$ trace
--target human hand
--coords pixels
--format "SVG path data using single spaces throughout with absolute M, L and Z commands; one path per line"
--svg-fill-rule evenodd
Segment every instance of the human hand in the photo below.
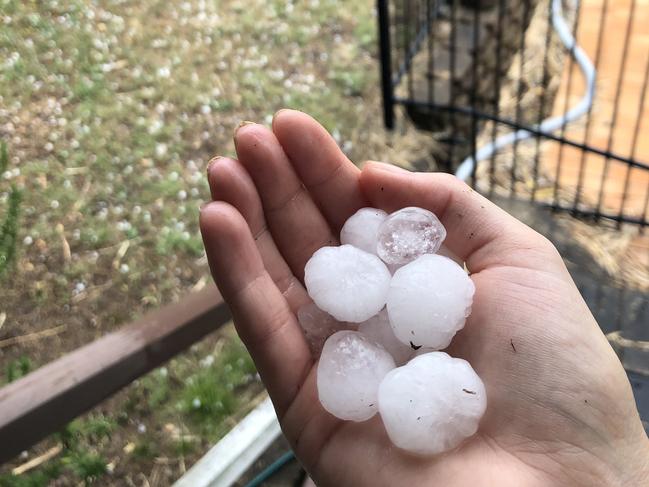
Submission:
M 232 312 L 237 330 L 252 356 L 271 397 L 284 432 L 296 454 L 318 486 L 352 486 L 545 486 L 646 485 L 649 481 L 649 441 L 640 422 L 626 374 L 576 288 L 557 251 L 549 241 L 492 204 L 453 176 L 442 174 L 417 174 L 379 163 L 367 163 L 361 172 L 346 158 L 326 131 L 306 114 L 283 109 L 274 118 L 272 131 L 256 124 L 241 125 L 234 136 L 238 159 L 218 158 L 209 165 L 208 175 L 213 201 L 202 208 L 200 222 L 212 274 Z M 472 313 L 447 352 L 468 360 L 486 384 L 488 407 L 477 434 L 455 450 L 436 457 L 415 457 L 392 446 L 378 415 L 363 423 L 340 421 L 325 411 L 317 398 L 315 363 L 294 314 L 309 299 L 303 285 L 304 266 L 314 251 L 325 245 L 337 245 L 340 228 L 349 216 L 365 205 L 390 211 L 414 205 L 432 210 L 448 229 L 447 247 L 465 261 L 476 287 Z

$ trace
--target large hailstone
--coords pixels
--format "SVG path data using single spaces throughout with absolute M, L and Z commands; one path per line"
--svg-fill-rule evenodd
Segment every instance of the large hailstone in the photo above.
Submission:
M 327 338 L 338 331 L 350 329 L 351 325 L 348 323 L 338 321 L 330 315 L 321 310 L 313 303 L 309 303 L 299 308 L 297 312 L 297 318 L 303 330 L 308 343 L 311 350 L 314 355 L 319 355 Z
M 486 391 L 483 383 L 466 360 L 451 357 L 443 352 L 433 352 L 413 358 L 407 365 L 395 369 L 388 373 L 380 385 L 378 394 L 380 414 L 389 437 L 396 446 L 410 452 L 423 455 L 438 454 L 457 447 L 464 439 L 473 435 L 477 431 L 479 422 L 486 409 Z
M 390 214 L 379 227 L 377 238 L 377 255 L 385 262 L 391 265 L 408 263 L 425 254 L 433 254 L 438 251 L 446 237 L 446 229 L 436 216 L 430 211 L 415 207 L 407 207 Z
M 329 337 L 325 343 L 317 368 L 317 386 L 319 399 L 324 408 L 333 415 L 343 420 L 364 421 L 372 417 L 378 410 L 377 396 L 379 385 L 387 373 L 395 367 L 395 362 L 386 350 L 357 331 L 340 331 Z
M 340 240 L 341 244 L 348 244 L 375 255 L 377 251 L 377 234 L 380 224 L 388 217 L 387 213 L 382 210 L 373 208 L 361 208 L 345 222 L 340 234 Z
M 475 287 L 463 268 L 450 259 L 439 255 L 423 255 L 416 260 L 397 270 L 391 280 L 387 301 L 387 309 L 391 325 L 397 338 L 405 344 L 409 344 L 415 349 L 421 346 L 437 350 L 447 348 L 456 332 L 462 329 L 470 313 Z
M 359 323 L 369 319 L 380 311 L 385 306 L 391 275 L 384 263 L 376 256 L 348 244 L 335 247 L 324 247 L 315 252 L 305 266 L 305 284 L 309 295 L 318 307 L 340 321 Z
M 381 312 L 358 326 L 358 331 L 370 339 L 379 344 L 389 352 L 397 365 L 401 365 L 407 362 L 413 354 L 413 349 L 408 345 L 406 345 L 397 339 L 391 326 L 388 317 L 387 310 L 383 309 Z

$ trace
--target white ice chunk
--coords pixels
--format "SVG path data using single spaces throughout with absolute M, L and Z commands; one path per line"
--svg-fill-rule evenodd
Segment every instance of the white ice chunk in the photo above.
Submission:
M 378 410 L 377 394 L 379 385 L 387 373 L 395 367 L 394 361 L 387 351 L 357 331 L 340 331 L 329 337 L 325 343 L 317 368 L 317 386 L 320 402 L 327 411 L 340 419 L 358 421 L 364 421 L 372 417 Z
M 349 245 L 343 245 L 336 247 L 324 247 L 315 252 L 305 267 L 305 284 L 309 295 L 320 309 L 328 313 L 338 320 L 357 323 L 363 322 L 378 313 L 385 305 L 391 277 L 389 270 L 378 257 Z
M 338 331 L 351 329 L 351 324 L 344 322 L 340 322 L 330 315 L 320 309 L 313 303 L 309 303 L 299 308 L 297 312 L 297 318 L 305 334 L 307 341 L 312 352 L 316 356 L 320 354 L 323 346 L 327 338 Z
M 348 244 L 375 255 L 377 251 L 377 235 L 378 229 L 381 224 L 387 217 L 387 213 L 382 210 L 373 208 L 361 208 L 345 222 L 340 234 L 340 240 L 341 244 Z
M 464 439 L 473 435 L 477 431 L 479 422 L 485 411 L 487 402 L 484 384 L 466 360 L 451 357 L 443 352 L 433 352 L 413 358 L 407 365 L 394 369 L 386 375 L 379 388 L 379 410 L 388 435 L 393 443 L 398 447 L 413 453 L 423 455 L 438 454 L 457 447 Z
M 387 301 L 387 309 L 390 322 L 396 337 L 404 343 L 416 347 L 422 346 L 436 350 L 447 348 L 456 332 L 462 329 L 470 313 L 475 287 L 472 281 L 463 268 L 450 259 L 439 255 L 424 255 L 396 271 L 391 281 Z
M 430 211 L 415 207 L 407 207 L 390 214 L 379 227 L 377 238 L 377 255 L 388 264 L 406 264 L 425 254 L 433 254 L 437 252 L 446 237 L 446 230 L 437 217 Z
M 383 309 L 381 312 L 358 326 L 358 331 L 370 339 L 379 344 L 389 352 L 397 365 L 401 365 L 407 362 L 413 354 L 413 349 L 408 345 L 406 345 L 396 338 L 393 331 L 388 318 L 387 310 Z

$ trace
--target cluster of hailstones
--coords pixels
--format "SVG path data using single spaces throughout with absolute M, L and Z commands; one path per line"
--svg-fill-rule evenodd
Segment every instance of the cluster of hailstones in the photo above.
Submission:
M 313 302 L 298 309 L 298 319 L 313 352 L 320 355 L 317 371 L 317 384 L 319 400 L 327 411 L 342 420 L 365 421 L 379 412 L 391 441 L 401 449 L 420 455 L 437 454 L 454 448 L 477 431 L 478 424 L 486 408 L 486 393 L 483 383 L 468 362 L 439 351 L 447 347 L 470 313 L 475 288 L 464 268 L 451 258 L 439 254 L 447 231 L 434 214 L 421 208 L 410 207 L 388 214 L 375 208 L 362 208 L 348 219 L 341 231 L 341 245 L 324 247 L 315 252 L 305 267 L 305 285 Z

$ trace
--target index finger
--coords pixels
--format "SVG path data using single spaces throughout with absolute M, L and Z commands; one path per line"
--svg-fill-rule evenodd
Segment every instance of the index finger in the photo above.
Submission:
M 366 204 L 360 190 L 358 179 L 360 171 L 342 152 L 333 138 L 322 125 L 305 113 L 294 110 L 285 109 L 278 111 L 273 120 L 273 131 L 296 172 L 334 231 L 338 233 L 349 216 Z

